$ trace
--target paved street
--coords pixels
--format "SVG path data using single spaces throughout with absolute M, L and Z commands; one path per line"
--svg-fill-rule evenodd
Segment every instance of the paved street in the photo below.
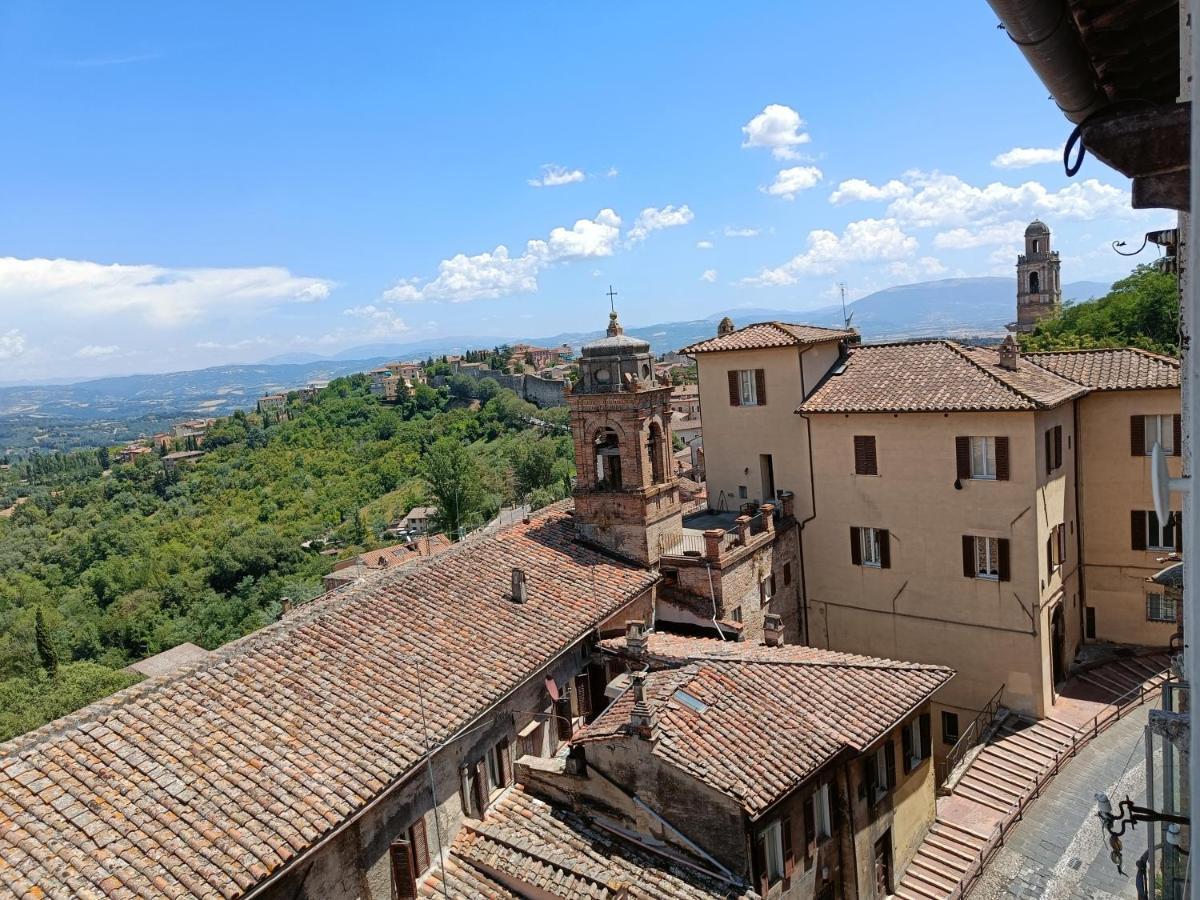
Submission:
M 1152 702 L 1136 710 L 1091 742 L 1063 770 L 1012 831 L 1004 847 L 996 854 L 970 896 L 974 900 L 1005 898 L 1072 900 L 1137 897 L 1134 884 L 1135 863 L 1145 848 L 1145 829 L 1125 834 L 1125 878 L 1118 874 L 1109 857 L 1095 813 L 1095 793 L 1102 790 L 1115 800 L 1127 794 L 1140 804 L 1145 801 L 1145 758 L 1143 731 Z

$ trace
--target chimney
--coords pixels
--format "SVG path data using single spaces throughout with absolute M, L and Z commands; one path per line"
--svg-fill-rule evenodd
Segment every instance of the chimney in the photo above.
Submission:
M 527 599 L 527 590 L 525 572 L 519 568 L 512 568 L 511 591 L 511 599 L 517 603 L 525 603 Z
M 646 676 L 646 672 L 631 672 L 631 679 L 634 702 L 631 712 L 630 723 L 632 729 L 640 738 L 649 739 L 651 735 L 651 716 L 650 709 L 645 700 L 644 684 Z
M 768 646 L 774 647 L 782 645 L 784 641 L 784 628 L 781 616 L 775 613 L 769 613 L 764 616 L 763 624 L 764 642 Z
M 293 603 L 290 597 L 285 596 L 280 598 L 282 609 L 282 613 L 285 614 L 289 613 L 292 609 Z
M 720 337 L 733 333 L 735 329 L 733 321 L 730 317 L 726 316 L 721 319 L 718 326 L 717 336 Z
M 780 504 L 780 513 L 782 518 L 786 519 L 790 519 L 794 517 L 795 507 L 795 496 L 792 491 L 782 490 L 778 493 Z
M 1010 371 L 1016 371 L 1018 368 L 1018 363 L 1020 355 L 1019 347 L 1013 335 L 1010 333 L 1004 339 L 999 348 L 999 363 L 1000 367 Z
M 645 630 L 645 624 L 643 620 L 626 620 L 626 644 L 627 650 L 631 655 L 639 657 L 644 656 L 648 647 L 648 640 Z

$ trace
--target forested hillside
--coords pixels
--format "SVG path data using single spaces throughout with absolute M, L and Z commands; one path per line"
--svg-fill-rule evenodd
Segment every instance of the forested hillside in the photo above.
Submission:
M 572 469 L 570 440 L 564 430 L 551 435 L 530 427 L 530 418 L 566 423 L 566 410 L 540 411 L 489 381 L 478 383 L 474 399 L 452 399 L 449 390 L 419 387 L 415 396 L 398 407 L 383 407 L 371 395 L 363 375 L 336 380 L 312 404 L 291 406 L 286 417 L 238 413 L 211 429 L 201 460 L 170 472 L 155 454 L 109 468 L 105 450 L 19 460 L 0 472 L 0 740 L 28 729 L 136 680 L 122 666 L 188 640 L 211 649 L 277 619 L 283 595 L 300 601 L 315 596 L 334 560 L 383 541 L 379 534 L 391 519 L 421 501 L 441 506 L 448 531 L 483 525 L 502 503 L 529 497 L 537 506 L 564 496 Z M 340 547 L 336 557 L 318 552 L 329 543 Z
M 1115 283 L 1106 295 L 1086 302 L 1064 304 L 1061 314 L 1039 323 L 1032 334 L 1022 338 L 1022 348 L 1029 350 L 1049 350 L 1130 346 L 1174 356 L 1179 354 L 1179 304 L 1177 276 L 1164 272 L 1152 265 L 1140 265 L 1127 277 Z

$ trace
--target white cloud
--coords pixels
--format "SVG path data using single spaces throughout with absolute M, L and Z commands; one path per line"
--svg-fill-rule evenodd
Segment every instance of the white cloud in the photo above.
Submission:
M 196 342 L 195 348 L 205 350 L 241 350 L 256 346 L 264 346 L 271 343 L 266 337 L 258 336 L 259 337 L 247 338 L 231 342 L 223 342 L 208 340 Z
M 714 245 L 712 241 L 708 240 L 700 240 L 695 245 L 697 249 L 713 249 Z
M 914 261 L 902 260 L 894 262 L 888 265 L 887 270 L 890 275 L 901 279 L 917 280 L 947 273 L 947 267 L 935 257 L 925 256 Z
M 37 305 L 60 314 L 101 317 L 130 312 L 155 325 L 173 326 L 192 321 L 215 309 L 242 310 L 249 306 L 269 306 L 284 302 L 311 302 L 327 298 L 334 283 L 326 279 L 295 276 L 286 269 L 277 267 L 176 269 L 152 265 L 101 264 L 89 261 L 62 259 L 20 259 L 0 257 L 0 311 Z
M 115 345 L 85 345 L 77 350 L 73 355 L 78 358 L 101 358 L 114 355 L 121 349 Z
M 909 186 L 898 180 L 893 179 L 881 185 L 874 185 L 863 179 L 854 178 L 841 182 L 829 198 L 831 203 L 838 204 L 855 201 L 878 201 L 891 200 L 910 194 L 912 190 Z
M 794 284 L 801 275 L 834 273 L 844 264 L 854 262 L 871 262 L 900 260 L 913 256 L 918 248 L 917 239 L 905 233 L 894 219 L 865 219 L 848 224 L 840 237 L 829 230 L 814 230 L 809 233 L 807 249 L 779 267 L 762 270 L 758 275 L 742 279 L 743 284 L 754 286 L 780 286 Z
M 785 105 L 777 104 L 769 104 L 742 128 L 746 138 L 741 147 L 746 148 L 762 147 L 770 149 L 776 159 L 797 159 L 798 155 L 793 147 L 807 143 L 811 140 L 810 136 L 801 130 L 806 123 L 795 110 Z
M 343 311 L 344 315 L 366 320 L 369 324 L 373 335 L 378 336 L 387 336 L 405 333 L 411 330 L 402 318 L 398 317 L 390 310 L 372 305 L 364 305 L 347 308 Z
M 548 187 L 565 185 L 584 181 L 587 177 L 583 171 L 578 169 L 568 169 L 564 167 L 552 164 L 546 164 L 541 167 L 541 177 L 528 180 L 528 185 L 535 187 Z
M 773 184 L 767 187 L 759 188 L 765 193 L 791 200 L 800 192 L 813 187 L 822 179 L 822 173 L 819 168 L 812 166 L 798 166 L 784 169 L 779 171 Z
M 1027 223 L 1016 220 L 984 226 L 975 229 L 957 228 L 938 233 L 933 240 L 934 246 L 940 249 L 952 249 L 957 250 L 1016 243 L 1020 243 Z
M 606 172 L 605 175 L 610 178 L 616 177 L 619 175 L 619 171 L 617 167 L 611 165 Z
M 992 223 L 1004 216 L 1018 215 L 1031 217 L 1035 215 L 1051 218 L 1087 220 L 1106 215 L 1126 217 L 1132 214 L 1127 192 L 1094 179 L 1073 183 L 1057 191 L 1052 191 L 1033 180 L 1014 187 L 996 181 L 983 187 L 974 186 L 953 175 L 913 172 L 908 176 L 915 193 L 894 200 L 888 207 L 888 215 L 906 223 L 924 227 L 948 225 L 969 226 Z
M 513 294 L 537 292 L 537 275 L 545 268 L 558 262 L 612 256 L 619 239 L 621 219 L 612 209 L 603 209 L 592 219 L 580 219 L 571 228 L 555 227 L 545 240 L 528 240 L 524 253 L 512 257 L 505 245 L 499 245 L 492 251 L 470 256 L 461 253 L 440 262 L 437 276 L 423 283 L 420 278 L 403 278 L 383 293 L 383 299 L 396 302 L 440 301 L 463 302 L 480 299 L 492 299 Z
M 651 207 L 642 210 L 634 224 L 627 234 L 627 240 L 631 243 L 641 242 L 653 231 L 682 226 L 690 223 L 694 218 L 694 214 L 686 204 L 678 207 L 671 205 L 666 206 L 660 209 Z
M 700 275 L 700 280 L 709 283 L 715 283 L 718 278 L 718 271 L 715 269 L 707 269 Z
M 0 334 L 0 360 L 7 360 L 14 359 L 22 355 L 25 351 L 26 337 L 16 329 L 11 329 Z
M 760 229 L 747 227 L 738 227 L 726 226 L 723 231 L 724 236 L 730 238 L 749 238 L 758 236 L 761 232 Z
M 1027 148 L 1017 147 L 997 155 L 991 162 L 992 167 L 1007 169 L 1015 169 L 1056 162 L 1062 160 L 1062 150 L 1051 148 Z

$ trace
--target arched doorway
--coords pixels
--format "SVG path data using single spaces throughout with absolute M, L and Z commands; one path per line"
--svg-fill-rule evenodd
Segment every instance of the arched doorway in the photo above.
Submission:
M 1062 605 L 1058 604 L 1053 613 L 1051 623 L 1051 648 L 1054 683 L 1057 685 L 1066 680 L 1065 637 L 1065 618 Z

